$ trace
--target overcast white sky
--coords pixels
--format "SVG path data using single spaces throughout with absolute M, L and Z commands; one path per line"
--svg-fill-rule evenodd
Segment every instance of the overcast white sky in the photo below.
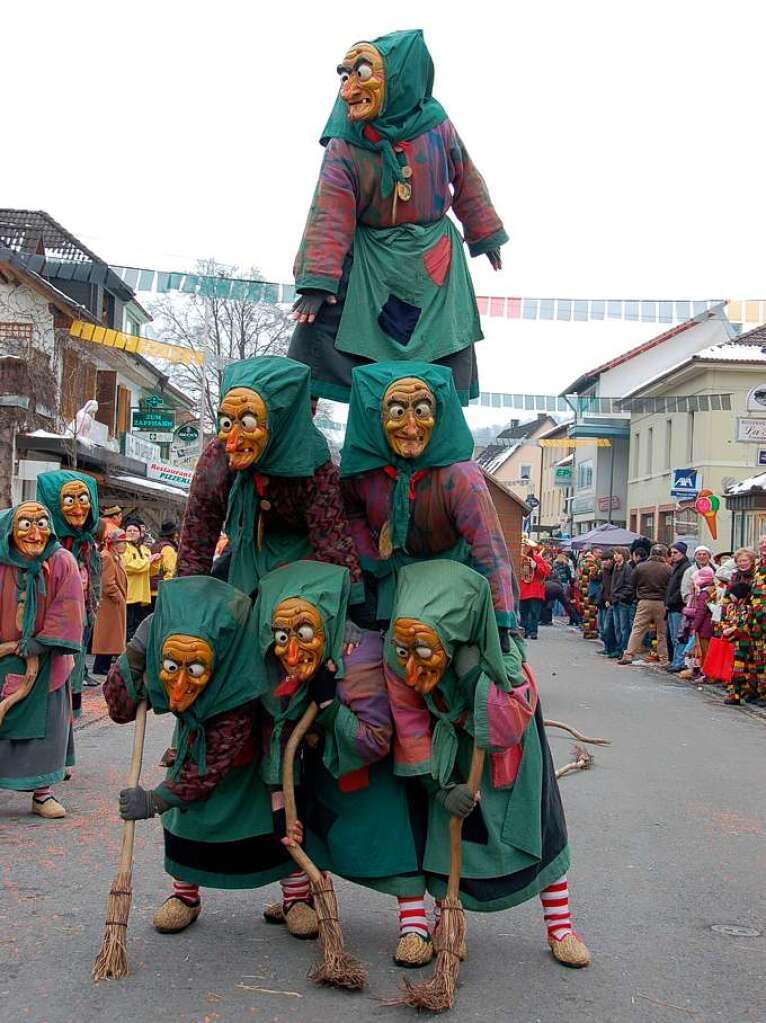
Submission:
M 185 270 L 198 256 L 260 267 L 268 279 L 288 280 L 322 156 L 317 140 L 337 90 L 336 65 L 350 42 L 398 28 L 423 27 L 436 67 L 435 95 L 442 101 L 485 177 L 511 237 L 502 274 L 494 275 L 485 259 L 471 261 L 477 293 L 604 298 L 766 297 L 762 255 L 766 224 L 764 189 L 763 42 L 766 37 L 766 5 L 738 0 L 620 3 L 592 0 L 506 3 L 392 0 L 374 7 L 332 2 L 253 3 L 137 0 L 119 3 L 43 0 L 34 5 L 4 5 L 2 16 L 4 87 L 0 166 L 0 205 L 45 209 L 112 263 Z M 484 389 L 558 391 L 582 371 L 661 330 L 648 324 L 565 324 L 492 320 L 480 349 Z

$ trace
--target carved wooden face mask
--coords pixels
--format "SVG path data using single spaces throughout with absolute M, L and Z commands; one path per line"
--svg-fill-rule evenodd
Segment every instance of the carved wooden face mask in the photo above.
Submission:
M 287 676 L 304 683 L 311 678 L 322 663 L 325 644 L 324 632 L 319 612 L 313 604 L 301 598 L 288 598 L 278 604 L 273 613 L 272 622 L 274 637 L 274 653 L 284 668 Z
M 263 454 L 269 439 L 266 405 L 260 395 L 254 390 L 244 387 L 236 387 L 227 392 L 222 401 L 219 412 L 219 438 L 225 443 L 230 469 L 237 471 L 245 470 L 258 461 Z
M 383 397 L 382 418 L 387 441 L 392 450 L 401 457 L 411 459 L 419 457 L 427 447 L 436 423 L 435 416 L 436 402 L 432 391 L 424 382 L 416 378 L 404 378 L 389 385 Z
M 59 494 L 59 506 L 64 519 L 71 526 L 78 529 L 83 527 L 91 512 L 91 500 L 88 488 L 82 481 L 70 481 L 63 485 Z
M 211 679 L 213 668 L 214 657 L 212 649 L 208 643 L 198 637 L 176 634 L 166 637 L 162 647 L 159 676 L 168 698 L 170 710 L 177 713 L 183 713 L 191 706 Z
M 35 558 L 42 554 L 49 540 L 51 531 L 48 511 L 44 506 L 36 502 L 26 502 L 19 506 L 14 516 L 12 529 L 13 543 L 17 550 L 24 556 L 28 558 Z
M 430 692 L 440 683 L 449 663 L 449 658 L 436 633 L 432 628 L 415 619 L 399 618 L 394 622 L 393 631 L 394 648 L 400 663 L 405 669 L 405 683 L 422 696 Z
M 351 47 L 337 69 L 341 81 L 340 96 L 347 106 L 347 116 L 350 121 L 370 121 L 377 117 L 382 110 L 385 92 L 385 75 L 383 58 L 377 49 L 369 42 L 360 42 Z

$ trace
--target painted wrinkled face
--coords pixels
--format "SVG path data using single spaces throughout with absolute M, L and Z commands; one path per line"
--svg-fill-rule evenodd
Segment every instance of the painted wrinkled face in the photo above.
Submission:
M 86 485 L 80 481 L 72 481 L 64 484 L 59 492 L 59 504 L 61 512 L 66 522 L 74 528 L 82 528 L 90 515 L 91 509 L 91 500 L 89 491 Z
M 440 682 L 448 666 L 449 658 L 436 633 L 432 628 L 415 619 L 399 618 L 394 622 L 393 631 L 394 648 L 398 659 L 405 670 L 405 683 L 422 696 L 432 691 Z
M 301 598 L 288 598 L 278 604 L 273 613 L 272 622 L 274 641 L 274 654 L 283 666 L 288 677 L 296 678 L 301 682 L 309 681 L 323 661 L 325 642 L 323 626 L 319 612 L 313 604 Z
M 236 387 L 227 392 L 222 401 L 218 416 L 219 426 L 219 438 L 225 443 L 230 469 L 240 471 L 248 468 L 260 459 L 267 445 L 269 437 L 266 405 L 258 393 L 250 388 Z
M 347 116 L 350 121 L 371 121 L 380 114 L 383 106 L 385 90 L 385 75 L 383 58 L 377 49 L 370 43 L 360 42 L 351 47 L 337 69 L 341 81 L 340 96 L 347 106 Z
M 162 647 L 159 676 L 168 698 L 170 710 L 177 713 L 183 713 L 192 705 L 209 682 L 212 675 L 214 658 L 212 649 L 207 642 L 197 637 L 177 634 L 166 637 Z
M 51 531 L 48 509 L 36 502 L 27 502 L 19 506 L 14 516 L 12 530 L 13 543 L 16 548 L 24 557 L 35 558 L 42 554 L 49 540 Z
M 388 386 L 383 398 L 382 419 L 387 441 L 391 449 L 401 457 L 411 459 L 420 457 L 430 441 L 435 424 L 435 415 L 436 403 L 433 393 L 424 382 L 416 378 L 404 378 Z

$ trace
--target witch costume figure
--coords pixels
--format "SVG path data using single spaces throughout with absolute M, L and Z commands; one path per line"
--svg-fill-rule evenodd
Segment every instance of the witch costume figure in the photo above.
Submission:
M 224 889 L 254 889 L 279 879 L 289 872 L 291 862 L 274 831 L 269 795 L 260 779 L 255 728 L 259 690 L 253 665 L 258 653 L 250 598 L 222 581 L 205 577 L 168 580 L 159 590 L 155 612 L 143 621 L 121 658 L 113 665 L 103 689 L 111 719 L 120 724 L 134 720 L 139 701 L 146 700 L 156 714 L 172 713 L 176 719 L 175 748 L 165 757 L 172 762 L 164 782 L 150 791 L 139 786 L 120 791 L 120 814 L 127 821 L 162 816 L 165 847 L 165 869 L 173 879 L 173 892 L 153 916 L 154 926 L 162 933 L 175 933 L 191 925 L 201 913 L 200 886 Z
M 465 404 L 479 393 L 474 343 L 483 337 L 473 287 L 463 251 L 463 240 L 447 214 L 451 208 L 461 224 L 471 256 L 486 255 L 494 269 L 501 269 L 500 247 L 509 240 L 482 179 L 444 108 L 432 97 L 434 66 L 420 30 L 394 32 L 370 42 L 355 42 L 338 66 L 340 92 L 320 140 L 326 151 L 294 270 L 298 299 L 293 310 L 298 322 L 288 354 L 312 368 L 312 395 L 348 402 L 352 368 L 366 362 L 402 359 L 444 363 L 452 368 L 460 400 Z
M 301 844 L 318 867 L 366 887 L 398 896 L 422 895 L 425 883 L 420 868 L 417 829 L 423 818 L 417 803 L 412 805 L 406 784 L 394 777 L 390 749 L 393 728 L 383 672 L 382 638 L 379 632 L 360 630 L 350 653 L 345 626 L 349 593 L 349 571 L 320 563 L 299 562 L 263 578 L 258 600 L 259 648 L 270 683 L 262 702 L 269 714 L 264 762 L 267 780 L 274 788 L 276 803 L 281 806 L 282 751 L 293 725 L 313 700 L 318 709 L 311 738 L 304 744 L 300 781 L 304 817 L 290 837 Z M 298 870 L 282 882 L 283 903 L 266 907 L 266 920 L 285 924 L 298 937 L 315 937 L 318 928 L 307 875 Z
M 444 899 L 450 862 L 448 821 L 451 816 L 463 818 L 460 899 L 466 909 L 482 912 L 501 911 L 540 895 L 549 945 L 556 960 L 570 967 L 588 966 L 591 957 L 581 938 L 572 930 L 566 873 L 570 859 L 565 821 L 534 678 L 515 647 L 504 654 L 500 648 L 487 581 L 468 567 L 447 561 L 405 566 L 399 574 L 392 624 L 386 641 L 389 693 L 396 731 L 395 770 L 403 776 L 421 778 L 430 799 L 424 865 L 429 892 L 438 900 Z M 467 780 L 474 746 L 488 751 L 478 799 L 475 803 Z
M 37 500 L 49 509 L 55 533 L 62 546 L 73 554 L 77 562 L 81 577 L 85 604 L 85 618 L 82 641 L 70 679 L 74 716 L 79 717 L 81 713 L 82 688 L 86 675 L 86 656 L 95 622 L 101 595 L 101 562 L 96 537 L 99 522 L 97 485 L 93 477 L 67 469 L 39 474 L 37 481 Z
M 377 617 L 380 622 L 389 622 L 397 573 L 404 564 L 436 558 L 458 561 L 476 569 L 489 580 L 498 627 L 503 631 L 503 645 L 511 644 L 506 632 L 516 629 L 518 589 L 496 511 L 480 468 L 472 459 L 473 439 L 459 403 L 449 368 L 411 361 L 364 366 L 354 370 L 348 422 L 340 469 L 349 522 L 364 571 L 377 583 Z
M 250 595 L 257 590 L 260 577 L 276 567 L 305 557 L 348 567 L 361 600 L 361 574 L 344 512 L 337 473 L 326 442 L 312 420 L 308 368 L 290 359 L 266 356 L 231 363 L 223 372 L 218 436 L 208 444 L 197 465 L 184 515 L 176 573 L 178 577 L 210 574 L 220 533 L 226 532 L 231 555 L 228 582 Z
M 32 812 L 46 819 L 64 818 L 67 811 L 53 795 L 50 786 L 64 779 L 65 767 L 73 763 L 71 695 L 68 682 L 81 647 L 84 616 L 83 588 L 75 558 L 59 544 L 52 526 L 50 511 L 38 502 L 26 502 L 0 513 L 0 788 L 33 793 Z

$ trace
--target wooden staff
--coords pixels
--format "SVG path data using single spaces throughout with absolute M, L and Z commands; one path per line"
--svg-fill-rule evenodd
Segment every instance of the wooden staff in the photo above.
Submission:
M 310 880 L 318 921 L 320 942 L 322 947 L 322 958 L 312 969 L 309 974 L 310 979 L 318 984 L 354 990 L 363 990 L 367 980 L 367 971 L 364 965 L 344 947 L 344 941 L 339 919 L 337 898 L 330 875 L 319 870 L 299 844 L 286 844 L 291 856 L 299 868 L 307 874 Z M 318 705 L 312 700 L 294 729 L 287 744 L 283 759 L 283 789 L 288 840 L 298 820 L 294 784 L 294 764 L 298 747 L 318 714 Z
M 566 723 L 553 720 L 545 719 L 544 722 L 545 727 L 557 728 L 567 731 L 575 738 L 581 742 L 594 745 L 611 745 L 611 740 L 605 738 L 591 737 L 587 737 Z
M 92 975 L 95 981 L 126 977 L 129 972 L 126 938 L 128 922 L 132 900 L 132 873 L 135 823 L 134 819 L 123 822 L 123 832 L 118 869 L 113 881 L 107 902 L 105 930 L 101 948 L 95 960 Z M 140 777 L 146 724 L 147 703 L 144 699 L 137 706 L 135 722 L 132 754 L 127 786 L 132 788 L 138 785 Z
M 428 982 L 415 983 L 404 980 L 405 993 L 403 1002 L 416 1008 L 439 1012 L 449 1010 L 454 1003 L 461 956 L 464 952 L 465 940 L 465 920 L 463 908 L 459 898 L 459 890 L 462 867 L 462 848 L 461 843 L 463 818 L 451 817 L 449 824 L 450 848 L 450 866 L 446 897 L 442 904 L 442 911 L 439 927 L 439 945 L 433 977 Z M 485 761 L 485 751 L 474 745 L 468 784 L 475 798 L 478 794 Z

